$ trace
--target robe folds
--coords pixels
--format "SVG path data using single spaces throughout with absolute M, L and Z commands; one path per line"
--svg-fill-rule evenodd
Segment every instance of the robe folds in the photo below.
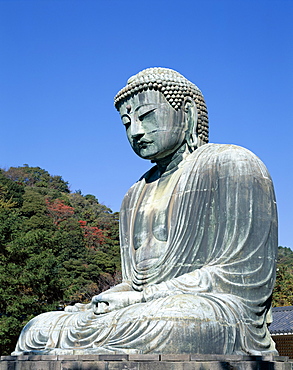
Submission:
M 39 315 L 28 323 L 21 334 L 14 354 L 27 353 L 69 354 L 104 353 L 160 353 L 241 354 L 262 355 L 270 353 L 277 354 L 275 347 L 267 328 L 270 318 L 271 295 L 274 284 L 277 246 L 277 219 L 275 198 L 272 182 L 265 166 L 256 156 L 246 149 L 232 145 L 216 144 L 206 144 L 184 158 L 173 171 L 155 177 L 156 167 L 152 169 L 130 188 L 123 201 L 120 216 L 120 233 L 123 283 L 112 289 L 143 291 L 144 301 L 98 316 L 91 309 L 75 312 L 50 312 Z M 152 201 L 147 201 L 146 197 L 151 197 Z

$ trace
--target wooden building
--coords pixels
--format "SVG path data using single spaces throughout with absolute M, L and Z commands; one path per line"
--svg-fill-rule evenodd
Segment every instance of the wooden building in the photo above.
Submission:
M 273 339 L 276 344 L 276 348 L 281 356 L 289 356 L 292 360 L 293 356 L 293 306 L 287 306 L 283 307 L 276 307 L 272 308 L 272 312 L 273 320 L 272 324 L 269 325 L 269 330 Z

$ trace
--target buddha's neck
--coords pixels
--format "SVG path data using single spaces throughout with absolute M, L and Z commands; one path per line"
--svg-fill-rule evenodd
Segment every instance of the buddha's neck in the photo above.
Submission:
M 191 153 L 190 152 L 186 143 L 184 143 L 181 147 L 177 149 L 177 151 L 166 157 L 157 161 L 156 162 L 160 175 L 165 174 L 172 172 L 177 169 L 179 164 L 182 160 L 186 158 L 186 156 Z

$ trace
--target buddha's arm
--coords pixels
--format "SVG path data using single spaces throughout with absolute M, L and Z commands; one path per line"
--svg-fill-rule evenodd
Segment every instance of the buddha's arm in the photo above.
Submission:
M 98 295 L 93 297 L 91 304 L 93 311 L 97 314 L 102 314 L 126 307 L 134 304 L 153 300 L 171 295 L 178 294 L 187 293 L 206 292 L 211 290 L 211 283 L 212 279 L 208 268 L 201 268 L 203 269 L 196 270 L 192 272 L 159 284 L 150 285 L 144 288 L 142 292 L 132 290 L 128 283 L 122 283 L 111 289 Z
M 195 270 L 189 273 L 184 274 L 176 278 L 174 278 L 162 283 L 150 285 L 144 288 L 143 293 L 143 297 L 144 301 L 150 301 L 154 299 L 176 294 L 193 293 L 208 292 L 212 290 L 212 279 L 211 272 L 209 268 L 203 267 L 203 268 Z M 213 267 L 212 270 L 216 270 L 216 267 Z
M 91 303 L 87 305 L 75 304 L 76 309 L 70 311 L 89 309 L 93 310 L 97 314 L 102 314 L 116 310 L 138 303 L 140 303 L 167 296 L 180 293 L 189 293 L 192 291 L 201 292 L 210 290 L 210 278 L 209 273 L 205 268 L 200 270 L 196 270 L 192 272 L 159 284 L 150 285 L 144 288 L 141 292 L 132 289 L 131 285 L 127 282 L 123 282 L 108 290 L 93 297 Z M 84 309 L 80 307 L 84 305 Z
M 180 293 L 205 292 L 211 290 L 211 278 L 208 269 L 202 268 L 202 269 L 193 271 L 193 272 L 185 274 L 181 276 L 159 284 L 150 285 L 144 288 L 142 292 L 133 290 L 129 284 L 124 282 L 111 289 L 93 297 L 91 304 L 91 307 L 96 314 L 102 314 L 126 307 L 134 304 L 148 301 Z

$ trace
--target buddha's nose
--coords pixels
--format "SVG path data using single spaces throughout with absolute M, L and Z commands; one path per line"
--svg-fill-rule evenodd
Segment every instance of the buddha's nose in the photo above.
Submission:
M 131 126 L 131 136 L 134 138 L 142 137 L 144 134 L 145 133 L 142 126 L 141 122 L 138 120 L 137 120 L 133 122 Z

